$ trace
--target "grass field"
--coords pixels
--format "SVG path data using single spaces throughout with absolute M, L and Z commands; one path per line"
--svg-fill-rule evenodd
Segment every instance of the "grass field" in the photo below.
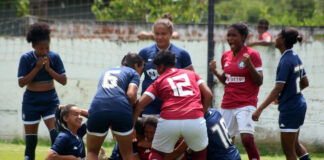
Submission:
M 24 143 L 20 141 L 10 142 L 6 142 L 0 141 L 0 160 L 14 160 L 23 159 L 24 155 L 24 147 L 25 149 Z M 264 160 L 284 160 L 285 158 L 281 150 L 280 145 L 276 144 L 271 145 L 267 144 L 261 144 L 263 145 L 258 145 L 259 151 L 260 149 L 261 159 Z M 44 141 L 40 141 L 38 144 L 36 151 L 36 160 L 44 160 L 46 155 L 49 150 L 50 146 L 49 142 Z M 320 150 L 314 150 L 315 153 L 310 152 L 310 153 L 312 160 L 324 160 L 324 153 L 321 148 Z M 109 156 L 113 148 L 114 143 L 105 143 L 104 146 L 105 151 Z M 248 160 L 247 154 L 245 152 L 243 147 L 239 144 L 238 143 L 238 148 L 241 154 L 242 160 Z

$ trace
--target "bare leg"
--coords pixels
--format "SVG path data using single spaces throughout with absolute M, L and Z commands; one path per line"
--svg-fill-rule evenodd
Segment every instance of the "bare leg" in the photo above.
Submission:
M 103 143 L 106 136 L 103 136 L 101 137 L 87 134 L 87 159 L 90 160 L 96 160 L 98 159 L 98 155 L 101 147 Z
M 296 151 L 295 146 L 296 142 L 297 134 L 296 132 L 281 132 L 281 143 L 284 154 L 286 155 L 286 159 L 289 160 L 296 160 Z
M 133 133 L 131 133 L 131 134 L 123 136 L 115 134 L 115 136 L 119 146 L 119 149 L 123 159 L 128 160 L 133 160 L 134 156 L 133 157 L 132 141 L 133 137 Z

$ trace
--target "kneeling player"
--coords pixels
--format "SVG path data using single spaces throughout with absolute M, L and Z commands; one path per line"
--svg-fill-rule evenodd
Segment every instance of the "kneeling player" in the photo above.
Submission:
M 221 115 L 216 109 L 210 108 L 205 114 L 206 124 L 207 122 L 207 128 L 209 143 L 207 149 L 207 160 L 241 160 L 240 154 L 239 153 L 235 146 L 233 145 L 229 136 L 227 128 L 226 128 L 224 120 Z

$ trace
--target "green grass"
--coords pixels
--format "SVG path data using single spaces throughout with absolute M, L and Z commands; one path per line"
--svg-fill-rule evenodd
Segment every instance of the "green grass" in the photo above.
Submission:
M 24 155 L 24 147 L 25 149 L 24 141 L 16 140 L 12 140 L 14 141 L 0 141 L 0 160 L 10 160 L 23 159 Z M 263 144 L 257 144 L 260 152 L 261 158 L 263 160 L 281 160 L 285 159 L 285 158 L 281 150 L 280 144 L 275 144 L 265 143 Z M 36 150 L 36 160 L 44 160 L 45 157 L 48 152 L 50 147 L 50 143 L 49 141 L 39 140 Z M 313 144 L 315 145 L 307 146 L 307 148 L 311 156 L 312 160 L 324 160 L 324 154 L 323 147 L 319 144 Z M 113 148 L 114 144 L 114 142 L 104 142 L 103 146 L 108 156 L 109 156 Z M 241 154 L 242 160 L 248 160 L 248 157 L 242 145 L 238 143 L 237 146 Z

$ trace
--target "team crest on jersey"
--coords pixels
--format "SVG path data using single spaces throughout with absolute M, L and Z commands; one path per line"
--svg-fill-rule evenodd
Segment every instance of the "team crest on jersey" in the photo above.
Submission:
M 246 66 L 245 65 L 243 61 L 242 59 L 238 64 L 238 66 L 241 70 L 242 69 Z
M 156 69 L 151 69 L 153 68 L 149 69 L 146 71 L 148 76 L 153 80 L 155 80 L 159 75 Z
M 229 66 L 230 65 L 226 62 L 224 66 L 225 67 Z

